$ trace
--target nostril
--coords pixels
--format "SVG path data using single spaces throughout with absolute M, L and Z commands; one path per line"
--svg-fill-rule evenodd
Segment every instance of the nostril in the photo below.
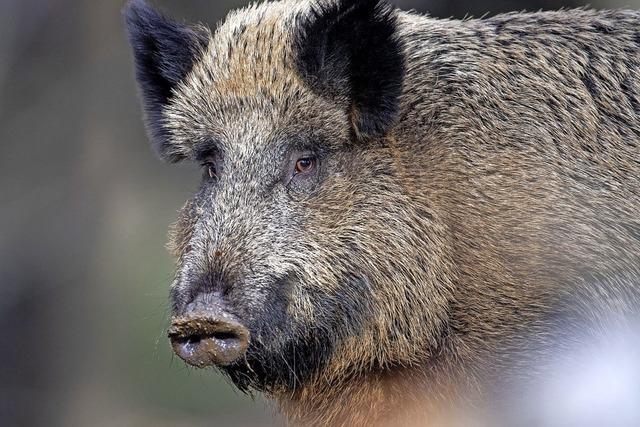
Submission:
M 249 334 L 247 329 L 228 315 L 222 316 L 217 316 L 206 313 L 192 315 L 174 318 L 168 334 L 176 354 L 188 363 L 194 366 L 201 367 L 216 365 L 224 366 L 232 363 L 245 354 L 249 341 Z
M 238 337 L 235 333 L 229 332 L 225 332 L 219 331 L 221 332 L 216 332 L 212 334 L 212 338 L 223 341 L 233 340 L 234 339 L 238 339 Z
M 237 335 L 231 332 L 214 332 L 208 335 L 207 334 L 201 335 L 189 335 L 188 337 L 180 338 L 176 338 L 180 341 L 183 341 L 192 344 L 196 344 L 205 339 L 211 338 L 223 341 L 226 341 L 232 339 L 238 339 Z
M 230 332 L 224 332 L 220 331 L 209 334 L 200 335 L 196 334 L 185 337 L 176 337 L 175 340 L 183 344 L 196 345 L 200 343 L 204 340 L 211 339 L 222 341 L 226 341 L 235 340 L 239 339 L 238 335 L 234 333 Z
M 185 343 L 188 344 L 194 345 L 200 343 L 202 338 L 200 336 L 196 335 L 191 335 L 193 336 L 190 336 L 185 339 L 184 340 Z

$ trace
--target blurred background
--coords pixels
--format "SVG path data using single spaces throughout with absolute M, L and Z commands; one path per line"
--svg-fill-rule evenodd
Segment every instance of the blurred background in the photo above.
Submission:
M 172 355 L 166 338 L 168 289 L 173 273 L 173 261 L 164 249 L 167 227 L 198 182 L 199 171 L 188 165 L 171 166 L 159 162 L 148 148 L 137 99 L 131 58 L 120 14 L 122 1 L 42 0 L 0 0 L 0 426 L 238 426 L 283 425 L 263 399 L 243 396 L 214 372 L 188 369 Z M 522 0 L 395 0 L 396 5 L 442 17 L 480 16 L 504 11 L 550 9 L 585 5 L 582 1 Z M 159 0 L 154 3 L 177 18 L 215 25 L 229 10 L 247 4 L 239 0 Z M 595 0 L 589 3 L 595 8 L 640 7 L 640 0 L 613 1 Z

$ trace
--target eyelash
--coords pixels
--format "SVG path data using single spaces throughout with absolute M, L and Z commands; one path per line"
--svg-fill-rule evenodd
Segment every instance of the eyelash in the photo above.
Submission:
M 217 178 L 217 169 L 215 163 L 211 161 L 206 161 L 201 164 L 201 168 L 202 167 L 206 177 L 211 180 Z

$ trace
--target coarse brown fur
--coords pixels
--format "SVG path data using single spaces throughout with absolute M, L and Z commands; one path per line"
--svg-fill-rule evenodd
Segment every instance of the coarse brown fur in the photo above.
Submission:
M 236 314 L 246 321 L 258 346 L 249 371 L 227 372 L 243 388 L 257 388 L 274 397 L 294 423 L 364 425 L 425 419 L 442 409 L 444 402 L 472 400 L 508 382 L 540 376 L 551 356 L 606 327 L 606 321 L 637 313 L 640 299 L 640 12 L 577 10 L 507 14 L 481 20 L 438 20 L 412 13 L 376 8 L 376 13 L 390 13 L 402 60 L 401 93 L 396 100 L 389 85 L 389 111 L 366 110 L 351 92 L 321 85 L 320 77 L 309 77 L 300 65 L 300 32 L 305 23 L 323 16 L 312 0 L 261 3 L 228 15 L 162 106 L 161 126 L 167 138 L 160 152 L 170 160 L 193 159 L 209 144 L 225 159 L 216 190 L 205 185 L 183 210 L 172 240 L 180 266 L 172 292 L 175 313 L 204 288 L 215 291 L 220 282 Z M 300 138 L 302 149 L 321 140 L 324 163 L 315 181 L 300 182 L 280 194 L 277 165 L 292 152 L 278 144 Z M 284 367 L 268 359 L 281 351 L 294 382 L 270 372 Z M 287 352 L 305 356 L 306 369 L 292 366 Z M 385 125 L 364 127 L 364 114 L 379 118 Z

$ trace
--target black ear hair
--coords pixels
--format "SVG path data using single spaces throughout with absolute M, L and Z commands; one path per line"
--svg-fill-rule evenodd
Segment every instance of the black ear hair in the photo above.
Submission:
M 356 138 L 366 138 L 386 133 L 397 118 L 405 70 L 405 63 L 401 45 L 396 36 L 396 9 L 380 0 L 324 0 L 313 7 L 311 15 L 303 20 L 296 42 L 298 53 L 298 65 L 301 75 L 319 94 L 347 96 L 351 103 L 349 112 Z
M 163 125 L 162 111 L 171 98 L 173 89 L 191 70 L 195 62 L 203 55 L 210 38 L 208 30 L 202 27 L 192 27 L 172 21 L 150 6 L 143 0 L 130 0 L 125 7 L 124 14 L 129 37 L 133 50 L 136 69 L 136 75 L 140 89 L 145 112 L 147 129 L 153 144 L 160 156 L 169 160 L 176 161 L 180 158 L 170 151 L 167 132 Z

